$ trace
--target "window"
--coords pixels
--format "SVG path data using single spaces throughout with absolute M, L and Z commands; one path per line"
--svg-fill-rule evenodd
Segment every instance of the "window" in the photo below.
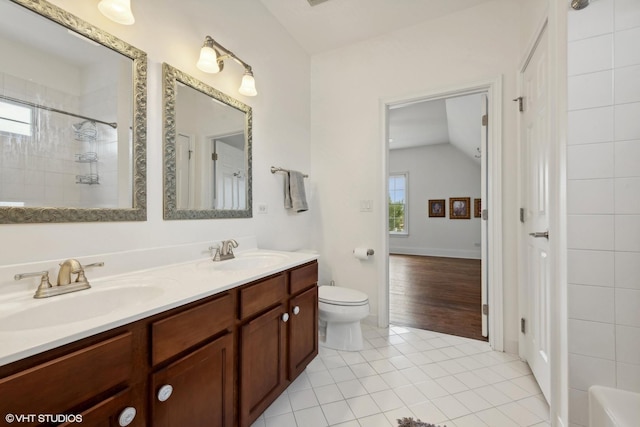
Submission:
M 407 201 L 408 175 L 407 173 L 400 174 L 389 174 L 389 192 L 388 196 L 389 200 L 389 227 L 388 229 L 390 234 L 408 234 L 407 213 Z
M 32 136 L 32 108 L 21 106 L 6 102 L 0 101 L 0 132 L 6 132 L 19 135 Z

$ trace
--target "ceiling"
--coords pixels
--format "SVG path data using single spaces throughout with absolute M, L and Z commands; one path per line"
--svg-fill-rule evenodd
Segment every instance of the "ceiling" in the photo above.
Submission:
M 321 2 L 312 7 L 308 0 L 260 0 L 263 4 L 301 46 L 311 55 L 335 49 L 378 36 L 423 22 L 439 18 L 493 0 L 333 0 Z

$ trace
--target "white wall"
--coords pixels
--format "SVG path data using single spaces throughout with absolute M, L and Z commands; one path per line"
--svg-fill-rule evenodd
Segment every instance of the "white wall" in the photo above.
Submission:
M 257 235 L 259 246 L 280 249 L 291 249 L 310 246 L 311 213 L 291 215 L 283 209 L 282 176 L 270 174 L 269 167 L 275 165 L 309 172 L 310 168 L 310 88 L 310 58 L 292 39 L 259 2 L 247 0 L 219 0 L 215 2 L 158 0 L 131 2 L 137 22 L 132 26 L 122 26 L 108 20 L 99 13 L 95 2 L 80 2 L 73 0 L 56 0 L 52 2 L 148 53 L 147 199 L 148 213 L 146 222 L 0 225 L 1 240 L 0 259 L 3 264 L 25 263 L 31 261 L 54 260 L 133 249 L 146 248 L 251 235 Z M 162 217 L 162 109 L 161 62 L 166 62 L 253 107 L 253 180 L 254 207 L 258 203 L 268 203 L 268 214 L 256 215 L 251 219 L 218 220 L 164 221 Z M 195 66 L 202 43 L 207 33 L 253 66 L 259 95 L 253 98 L 247 98 L 237 93 L 243 69 L 232 61 L 227 61 L 224 72 L 216 75 L 209 75 L 199 71 Z M 316 177 L 310 175 L 308 191 L 313 195 L 312 186 Z M 310 209 L 315 207 L 312 199 Z
M 569 73 L 568 174 L 568 277 L 570 422 L 572 426 L 587 426 L 587 390 L 590 385 L 599 384 L 640 392 L 640 242 L 640 124 L 640 48 L 640 2 L 633 0 L 601 0 L 592 2 L 587 9 L 569 12 L 568 69 Z
M 516 176 L 516 110 L 509 107 L 516 96 L 516 69 L 523 49 L 520 45 L 520 3 L 509 0 L 496 0 L 456 14 L 414 26 L 344 48 L 312 56 L 312 144 L 312 175 L 320 181 L 317 194 L 318 208 L 314 214 L 318 232 L 313 236 L 322 255 L 321 281 L 335 280 L 338 285 L 349 286 L 364 291 L 369 295 L 372 313 L 377 313 L 378 300 L 377 291 L 387 279 L 378 274 L 386 260 L 385 254 L 379 252 L 367 262 L 356 260 L 350 253 L 355 246 L 365 245 L 379 251 L 384 246 L 384 209 L 383 146 L 380 111 L 381 100 L 419 94 L 487 79 L 503 76 L 504 111 L 503 124 L 503 201 L 504 269 L 505 349 L 517 352 L 518 329 L 517 312 L 516 232 L 517 228 L 516 180 L 508 178 Z M 360 213 L 360 200 L 373 200 L 374 212 Z
M 449 143 L 405 149 L 389 150 L 389 173 L 408 172 L 408 230 L 409 236 L 389 235 L 389 252 L 394 253 L 462 258 L 480 258 L 481 228 L 480 218 L 474 218 L 473 207 L 474 199 L 479 198 L 481 194 L 480 175 L 480 165 Z M 449 197 L 470 197 L 471 216 L 470 220 L 462 219 L 449 219 Z M 428 217 L 428 199 L 445 199 L 446 209 L 446 217 Z

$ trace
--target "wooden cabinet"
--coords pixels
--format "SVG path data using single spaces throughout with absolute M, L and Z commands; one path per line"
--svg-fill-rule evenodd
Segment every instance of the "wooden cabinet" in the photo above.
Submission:
M 285 306 L 281 304 L 241 326 L 240 331 L 240 426 L 249 426 L 280 394 L 286 386 L 287 377 L 286 372 L 286 324 L 285 320 L 288 315 Z
M 82 424 L 101 427 L 132 426 L 167 426 L 248 427 L 286 388 L 318 353 L 317 326 L 318 306 L 317 285 L 317 265 L 315 261 L 227 291 L 4 366 L 0 366 L 0 414 L 55 414 L 82 417 Z M 17 421 L 22 425 L 78 425 L 77 418 L 45 422 L 35 418 Z
M 151 385 L 151 413 L 154 427 L 183 426 L 233 427 L 233 408 L 234 363 L 233 338 L 231 334 L 227 334 L 207 344 L 152 374 Z
M 248 427 L 286 388 L 306 367 L 318 353 L 318 316 L 317 263 L 313 262 L 241 288 L 239 318 L 243 322 L 239 328 L 240 421 L 239 426 Z
M 315 357 L 318 353 L 318 289 L 316 285 L 296 296 L 292 297 L 289 302 L 289 313 L 291 313 L 290 321 L 288 323 L 289 328 L 288 347 L 289 356 L 288 377 L 291 381 L 297 377 Z

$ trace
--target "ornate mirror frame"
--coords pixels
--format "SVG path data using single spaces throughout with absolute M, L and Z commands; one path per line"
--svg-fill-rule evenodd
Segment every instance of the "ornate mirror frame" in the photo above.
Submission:
M 133 60 L 133 97 L 132 101 L 133 115 L 133 127 L 132 131 L 133 145 L 132 161 L 133 165 L 132 177 L 133 192 L 132 208 L 76 208 L 54 207 L 0 207 L 0 224 L 17 223 L 95 222 L 124 221 L 145 221 L 147 217 L 146 184 L 146 137 L 147 103 L 147 54 L 142 51 L 54 5 L 43 0 L 9 0 L 42 16 Z M 24 31 L 34 31 L 30 28 Z
M 163 62 L 163 99 L 164 145 L 164 219 L 172 220 L 179 219 L 206 219 L 229 218 L 252 218 L 252 108 L 183 72 Z M 247 174 L 246 208 L 239 210 L 213 209 L 177 209 L 176 166 L 176 102 L 178 82 L 184 84 L 244 113 L 246 118 L 245 122 Z

